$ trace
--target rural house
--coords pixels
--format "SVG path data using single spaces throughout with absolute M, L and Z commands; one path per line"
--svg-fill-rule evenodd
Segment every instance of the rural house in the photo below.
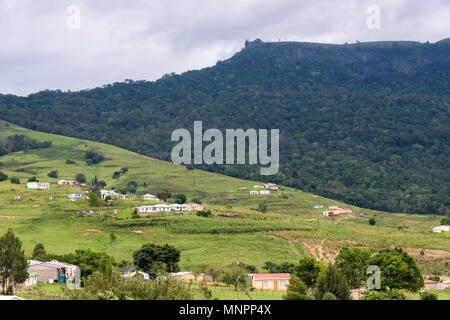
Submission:
M 73 194 L 69 194 L 68 197 L 70 199 L 80 199 L 82 198 L 82 194 L 78 193 L 71 193 Z
M 59 180 L 57 184 L 60 185 L 66 185 L 71 186 L 78 185 L 78 182 L 76 181 Z
M 29 265 L 28 272 L 37 272 L 37 281 L 45 283 L 67 283 L 68 285 L 75 284 L 79 282 L 80 276 L 79 268 L 77 266 L 65 263 L 62 263 L 56 260 L 52 260 L 51 262 L 44 262 L 33 260 L 29 260 Z
M 444 225 L 436 227 L 435 226 L 432 230 L 433 232 L 442 233 L 440 232 L 445 231 L 449 232 L 450 230 L 450 225 Z
M 26 186 L 24 187 L 27 189 L 49 189 L 50 187 L 50 183 L 42 182 L 28 182 Z
M 112 198 L 116 198 L 125 199 L 126 197 L 126 195 L 120 194 L 113 190 L 102 190 L 100 191 L 101 195 L 101 198 L 104 199 L 108 196 Z
M 252 287 L 256 289 L 265 290 L 273 290 L 286 291 L 288 286 L 290 277 L 289 273 L 255 273 L 251 275 L 252 283 Z
M 189 211 L 200 211 L 204 210 L 204 209 L 203 205 L 195 203 L 189 203 L 185 204 L 186 209 L 184 210 Z
M 17 290 L 19 289 L 30 288 L 36 286 L 38 281 L 37 278 L 37 273 L 35 272 L 30 272 L 29 270 L 28 274 L 28 278 L 25 281 L 25 282 L 18 284 L 19 283 L 14 284 L 13 288 Z M 0 285 L 0 291 L 3 290 L 1 283 Z
M 148 193 L 146 194 L 145 194 L 142 196 L 143 200 L 160 201 L 158 200 L 160 199 L 155 196 Z
M 134 271 L 136 272 L 129 272 L 122 275 L 121 276 L 121 277 L 126 278 L 142 277 L 145 280 L 149 280 L 150 278 L 149 274 L 144 272 L 138 271 Z

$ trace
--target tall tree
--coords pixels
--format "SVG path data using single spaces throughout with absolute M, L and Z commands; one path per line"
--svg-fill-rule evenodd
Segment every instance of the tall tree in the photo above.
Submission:
M 413 258 L 400 248 L 393 249 L 382 249 L 369 260 L 369 265 L 377 265 L 381 270 L 381 286 L 383 290 L 392 289 L 406 289 L 415 292 L 419 291 L 423 286 L 423 278 L 419 268 Z
M 343 273 L 334 265 L 330 263 L 327 268 L 325 272 L 317 278 L 317 283 L 315 288 L 314 293 L 315 298 L 319 300 L 323 299 L 324 294 L 328 292 L 332 293 L 338 300 L 351 300 L 351 295 L 349 286 L 348 281 Z
M 310 300 L 314 299 L 312 297 L 308 295 L 308 290 L 307 286 L 296 276 L 294 275 L 290 278 L 286 293 L 283 297 L 284 300 Z
M 341 249 L 341 250 L 335 261 L 336 265 L 344 274 L 347 278 L 349 282 L 350 288 L 359 288 L 363 279 L 366 270 L 369 264 L 368 263 L 371 256 L 370 250 L 362 248 L 351 248 L 345 247 Z
M 309 288 L 313 287 L 319 275 L 320 269 L 319 263 L 312 258 L 307 257 L 299 260 L 299 262 L 294 268 L 295 275 Z
M 7 294 L 12 292 L 12 288 L 15 284 L 24 282 L 28 277 L 28 264 L 22 247 L 22 243 L 20 239 L 16 237 L 11 228 L 0 238 L 0 280 L 3 290 L 3 294 Z

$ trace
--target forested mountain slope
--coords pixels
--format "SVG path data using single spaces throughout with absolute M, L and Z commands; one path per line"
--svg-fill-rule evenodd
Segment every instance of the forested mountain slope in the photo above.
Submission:
M 170 160 L 170 152 L 173 145 L 170 141 L 171 132 L 178 127 L 192 130 L 194 120 L 203 120 L 203 128 L 280 128 L 280 173 L 273 177 L 258 177 L 259 168 L 251 166 L 203 166 L 202 168 L 238 177 L 272 181 L 364 207 L 390 211 L 445 214 L 450 212 L 450 39 L 431 44 L 412 42 L 383 42 L 336 45 L 288 42 L 266 43 L 257 40 L 246 44 L 244 48 L 228 60 L 218 62 L 215 66 L 178 75 L 170 74 L 154 82 L 128 80 L 99 88 L 77 92 L 44 91 L 25 97 L 6 95 L 0 96 L 0 118 L 27 128 L 108 143 L 164 160 Z

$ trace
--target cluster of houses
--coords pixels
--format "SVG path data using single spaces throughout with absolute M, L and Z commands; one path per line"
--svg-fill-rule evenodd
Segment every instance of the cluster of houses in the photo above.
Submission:
M 78 181 L 64 180 L 59 180 L 57 183 L 58 185 L 73 186 L 79 185 Z
M 254 188 L 257 189 L 268 189 L 274 191 L 278 191 L 279 189 L 279 188 L 276 184 L 272 183 L 266 183 L 262 185 L 254 185 Z
M 450 225 L 440 225 L 442 226 L 434 227 L 432 230 L 432 231 L 437 233 L 446 232 L 450 232 Z
M 50 189 L 50 183 L 46 182 L 28 182 L 25 187 L 27 189 L 40 189 L 38 190 Z
M 104 199 L 107 197 L 118 199 L 125 199 L 126 197 L 126 195 L 118 193 L 114 190 L 100 190 L 100 194 L 102 199 Z
M 133 208 L 135 209 L 140 217 L 144 217 L 154 213 L 161 212 L 178 211 L 200 211 L 204 210 L 204 209 L 203 205 L 195 203 L 178 204 L 176 203 L 174 204 L 159 204 L 148 206 L 141 206 Z
M 328 208 L 328 210 L 323 211 L 323 215 L 329 217 L 333 217 L 337 216 L 344 215 L 347 213 L 352 213 L 352 209 L 350 208 L 341 208 L 335 205 L 330 205 Z
M 286 291 L 289 284 L 290 277 L 289 273 L 253 273 L 248 275 L 248 282 L 251 286 L 253 290 L 265 290 Z M 170 276 L 174 278 L 179 281 L 186 282 L 209 283 L 216 282 L 210 275 L 203 273 L 198 274 L 188 271 L 183 272 L 178 272 L 170 273 Z M 139 276 L 146 280 L 150 279 L 149 275 L 144 272 L 136 271 L 138 272 L 129 272 L 122 275 L 122 277 L 134 277 Z
M 33 260 L 28 260 L 28 278 L 23 283 L 15 284 L 13 288 L 15 290 L 22 290 L 28 288 L 33 288 L 39 281 L 45 284 L 50 283 L 61 283 L 66 284 L 68 288 L 79 288 L 81 276 L 80 270 L 78 266 L 53 260 L 49 262 L 44 262 Z M 2 289 L 1 284 L 0 285 L 0 289 Z
M 266 195 L 270 194 L 270 191 L 268 190 L 262 190 L 258 191 L 252 190 L 253 191 L 249 191 L 250 195 Z

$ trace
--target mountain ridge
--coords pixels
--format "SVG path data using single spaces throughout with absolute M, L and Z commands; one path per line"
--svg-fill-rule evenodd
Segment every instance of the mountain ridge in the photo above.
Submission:
M 336 45 L 280 42 L 266 43 L 259 40 L 248 42 L 244 48 L 228 59 L 208 68 L 167 75 L 154 82 L 128 80 L 98 88 L 76 92 L 44 91 L 26 97 L 0 96 L 0 118 L 31 129 L 109 143 L 164 160 L 170 160 L 170 132 L 181 127 L 191 130 L 194 120 L 203 120 L 204 128 L 280 128 L 280 173 L 269 180 L 364 207 L 392 211 L 448 214 L 450 209 L 449 145 L 450 133 L 447 124 L 450 119 L 450 49 L 447 38 L 433 44 L 413 42 L 379 42 Z M 200 166 L 200 168 L 242 178 L 260 180 L 253 167 L 245 166 Z

